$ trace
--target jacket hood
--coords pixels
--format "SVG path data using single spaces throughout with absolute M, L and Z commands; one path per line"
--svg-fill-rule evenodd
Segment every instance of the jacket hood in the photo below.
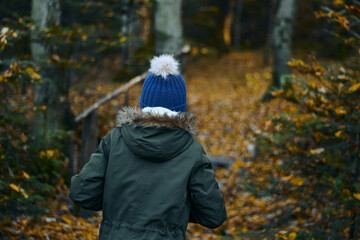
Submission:
M 195 120 L 194 116 L 190 113 L 184 112 L 180 112 L 172 116 L 166 114 L 159 114 L 152 112 L 144 112 L 139 109 L 127 107 L 117 113 L 117 127 L 121 127 L 121 131 L 127 146 L 136 156 L 150 161 L 159 162 L 170 160 L 188 148 L 191 144 L 196 133 L 194 124 Z

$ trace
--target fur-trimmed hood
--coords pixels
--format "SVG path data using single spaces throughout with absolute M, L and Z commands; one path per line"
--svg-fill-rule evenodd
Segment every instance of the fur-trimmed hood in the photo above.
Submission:
M 196 134 L 194 125 L 195 119 L 191 113 L 176 113 L 171 116 L 165 113 L 164 114 L 153 112 L 146 112 L 142 110 L 134 108 L 125 108 L 117 114 L 117 127 L 120 127 L 123 138 L 127 146 L 134 154 L 143 159 L 156 162 L 163 162 L 171 159 L 187 149 L 194 141 L 193 136 Z
M 119 111 L 116 120 L 116 126 L 120 127 L 124 124 L 129 124 L 134 127 L 138 126 L 147 127 L 164 127 L 171 128 L 175 127 L 180 128 L 190 133 L 193 137 L 197 135 L 196 131 L 195 122 L 195 118 L 192 113 L 184 112 L 180 112 L 173 116 L 170 116 L 166 114 L 155 114 L 151 112 L 144 112 L 137 108 L 126 107 L 121 111 Z

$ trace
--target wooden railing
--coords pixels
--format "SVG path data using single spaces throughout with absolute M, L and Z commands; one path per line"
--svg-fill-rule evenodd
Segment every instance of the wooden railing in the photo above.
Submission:
M 99 118 L 97 109 L 103 105 L 107 102 L 123 93 L 127 93 L 129 90 L 131 88 L 145 79 L 150 72 L 147 71 L 131 79 L 130 81 L 116 89 L 99 100 L 86 109 L 77 116 L 74 121 L 79 122 L 84 119 L 82 130 L 81 142 L 80 163 L 80 167 L 84 166 L 84 165 L 89 159 L 91 155 L 95 151 L 97 147 L 98 123 Z M 186 54 L 190 51 L 190 45 L 186 45 L 179 50 L 173 55 L 176 57 Z M 73 170 L 75 174 L 80 169 L 77 169 L 78 163 L 77 159 L 74 159 Z

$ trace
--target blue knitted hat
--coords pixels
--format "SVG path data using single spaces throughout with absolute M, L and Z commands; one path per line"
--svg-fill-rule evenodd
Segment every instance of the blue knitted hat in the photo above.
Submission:
M 153 58 L 150 62 L 150 67 L 149 71 L 150 73 L 145 80 L 143 85 L 142 92 L 140 100 L 140 104 L 141 108 L 150 107 L 163 107 L 173 111 L 180 112 L 185 112 L 186 110 L 187 99 L 186 96 L 186 88 L 184 80 L 179 73 L 178 68 L 179 62 L 174 59 L 172 55 L 162 55 Z

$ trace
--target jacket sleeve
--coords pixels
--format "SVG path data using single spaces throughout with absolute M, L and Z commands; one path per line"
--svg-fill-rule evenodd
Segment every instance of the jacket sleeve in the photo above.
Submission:
M 212 166 L 203 149 L 201 147 L 201 160 L 196 164 L 194 169 L 190 177 L 189 186 L 190 191 L 191 195 L 191 206 L 190 217 L 189 221 L 194 223 L 198 223 L 206 227 L 211 228 L 217 228 L 226 220 L 227 216 L 224 200 L 223 196 L 215 179 L 215 175 Z
M 91 155 L 89 162 L 85 164 L 79 174 L 74 175 L 71 179 L 70 193 L 69 196 L 73 201 L 76 204 L 86 209 L 97 211 L 102 209 L 103 196 L 104 188 L 105 176 L 109 154 L 109 143 L 110 139 L 109 134 L 102 139 L 96 152 Z

